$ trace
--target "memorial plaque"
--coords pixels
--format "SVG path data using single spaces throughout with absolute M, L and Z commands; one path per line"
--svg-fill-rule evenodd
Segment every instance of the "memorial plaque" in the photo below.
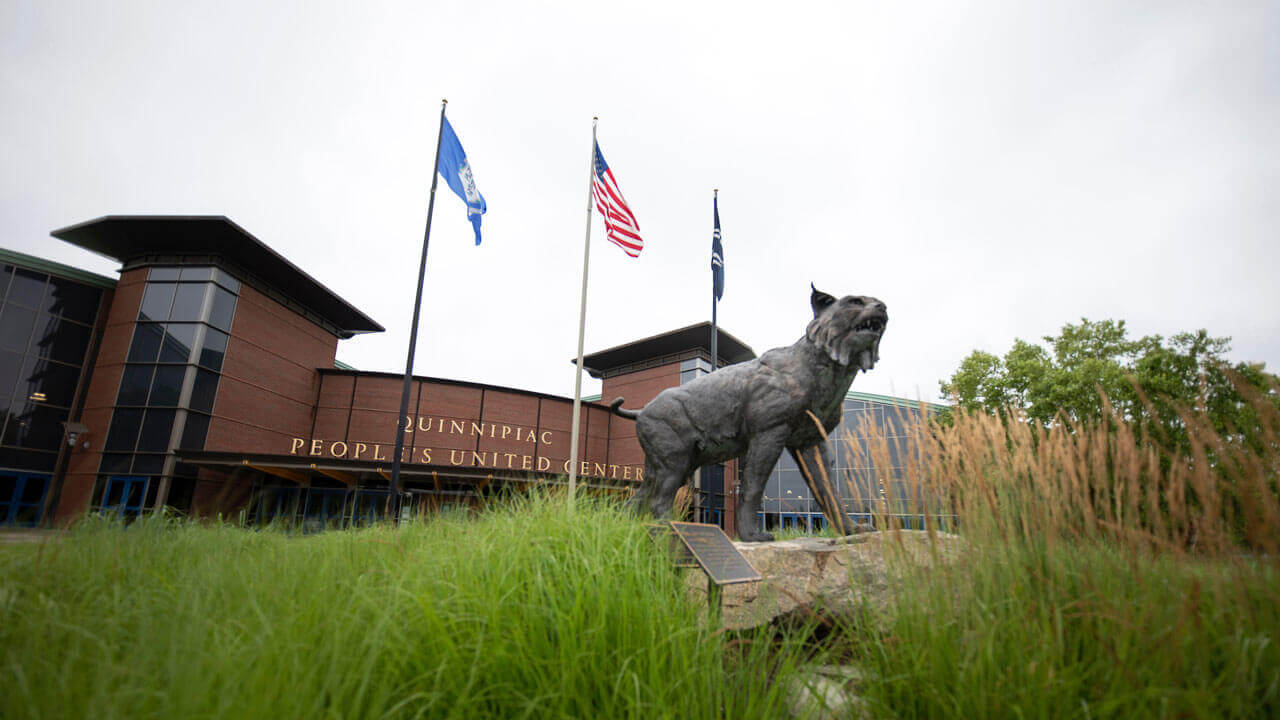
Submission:
M 679 568 L 700 568 L 699 564 L 695 557 L 691 554 L 685 543 L 678 538 L 667 524 L 650 524 L 645 526 L 651 539 L 660 546 L 665 544 L 674 567 Z
M 716 525 L 679 522 L 670 522 L 669 525 L 697 561 L 699 567 L 707 574 L 709 581 L 717 586 L 747 582 L 759 581 L 763 578 L 747 561 L 724 532 Z

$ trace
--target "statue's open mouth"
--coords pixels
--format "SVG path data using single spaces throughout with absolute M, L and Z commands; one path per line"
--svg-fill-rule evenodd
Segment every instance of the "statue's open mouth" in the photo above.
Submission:
M 854 330 L 857 332 L 870 332 L 878 334 L 883 332 L 887 322 L 887 316 L 882 313 L 875 313 L 859 321 Z

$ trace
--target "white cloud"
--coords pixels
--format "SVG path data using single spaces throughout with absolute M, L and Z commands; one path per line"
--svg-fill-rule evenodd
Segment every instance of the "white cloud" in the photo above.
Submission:
M 442 186 L 437 199 L 416 372 L 571 394 L 591 115 L 600 114 L 600 143 L 645 231 L 647 248 L 634 262 L 594 234 L 587 339 L 588 352 L 708 318 L 711 188 L 720 187 L 727 277 L 721 324 L 759 351 L 795 340 L 806 321 L 808 282 L 834 293 L 873 293 L 889 303 L 891 318 L 880 365 L 854 388 L 934 398 L 937 384 L 975 346 L 1002 353 L 1016 336 L 1033 340 L 1083 316 L 1125 318 L 1137 334 L 1201 328 L 1233 337 L 1237 357 L 1280 365 L 1280 292 L 1271 277 L 1280 260 L 1274 239 L 1280 214 L 1280 88 L 1274 28 L 1280 27 L 1278 3 L 986 3 L 794 3 L 784 12 L 733 4 L 327 3 L 8 3 L 0 13 L 0 144 L 7 160 L 0 191 L 7 246 L 107 273 L 113 264 L 48 238 L 48 230 L 108 213 L 226 213 L 389 329 L 341 344 L 339 358 L 366 369 L 400 370 L 403 360 L 441 96 L 489 204 L 482 247 L 474 248 L 461 203 Z

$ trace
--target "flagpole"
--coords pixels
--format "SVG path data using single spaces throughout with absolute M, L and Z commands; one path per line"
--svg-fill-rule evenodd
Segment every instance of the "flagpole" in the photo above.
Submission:
M 398 512 L 402 492 L 400 478 L 401 459 L 403 452 L 405 434 L 410 429 L 406 425 L 413 367 L 419 324 L 419 319 L 435 197 L 439 174 L 439 159 L 447 99 L 443 99 L 442 103 L 436 149 L 430 189 L 428 211 L 425 228 L 406 362 L 399 413 L 396 425 L 397 430 L 390 479 L 391 501 Z
M 713 267 L 712 280 L 712 322 L 711 337 L 712 373 L 718 369 L 718 339 L 717 316 L 717 299 L 715 289 L 715 273 Z M 718 199 L 718 188 L 713 190 L 713 207 L 717 207 Z
M 578 455 L 580 428 L 581 398 L 581 386 L 583 363 L 583 352 L 585 325 L 585 313 L 587 296 L 590 242 L 592 212 L 594 204 L 592 189 L 594 184 L 597 127 L 598 117 L 593 117 L 592 136 L 587 202 L 586 224 L 580 307 L 579 330 L 576 364 L 574 398 L 572 419 L 568 487 L 569 509 L 573 508 L 578 470 Z

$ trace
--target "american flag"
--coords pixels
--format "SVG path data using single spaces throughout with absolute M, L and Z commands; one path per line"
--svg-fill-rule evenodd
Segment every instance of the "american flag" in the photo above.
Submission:
M 607 239 L 620 247 L 628 256 L 637 257 L 643 248 L 643 241 L 639 233 L 638 222 L 628 206 L 607 163 L 603 159 L 598 143 L 595 146 L 595 155 L 592 191 L 596 206 L 605 221 Z

